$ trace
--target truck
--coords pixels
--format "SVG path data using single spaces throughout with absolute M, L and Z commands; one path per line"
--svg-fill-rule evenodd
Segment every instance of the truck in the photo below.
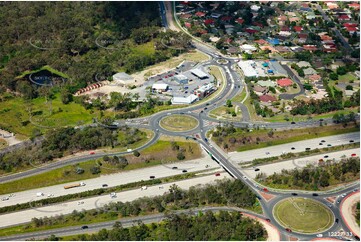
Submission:
M 64 189 L 68 189 L 82 186 L 85 186 L 85 183 L 83 182 L 81 182 L 79 183 L 67 185 L 64 186 Z

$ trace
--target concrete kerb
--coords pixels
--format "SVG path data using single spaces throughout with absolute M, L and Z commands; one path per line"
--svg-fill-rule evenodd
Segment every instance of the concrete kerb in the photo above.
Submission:
M 360 193 L 360 191 L 356 191 L 358 192 L 353 192 L 347 195 L 342 201 L 340 205 L 340 212 L 342 219 L 346 225 L 349 230 L 355 235 L 357 235 L 357 233 L 354 233 L 356 232 L 352 230 L 351 225 L 350 227 L 347 221 L 344 217 L 343 212 L 342 214 L 342 209 L 341 209 L 345 200 L 349 197 L 357 193 Z M 358 234 L 359 236 L 360 231 Z

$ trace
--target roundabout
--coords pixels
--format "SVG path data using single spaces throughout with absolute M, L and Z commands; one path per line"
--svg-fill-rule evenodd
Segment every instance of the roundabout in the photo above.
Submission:
M 284 199 L 280 201 L 275 205 L 273 209 L 273 213 L 274 217 L 280 225 L 295 232 L 306 234 L 319 233 L 327 230 L 333 225 L 334 221 L 334 216 L 330 209 L 321 203 L 315 200 L 308 198 L 297 198 L 289 197 L 291 198 Z
M 173 132 L 183 132 L 190 131 L 196 129 L 199 125 L 199 121 L 195 118 L 189 115 L 173 114 L 162 118 L 159 122 L 160 127 L 165 130 Z

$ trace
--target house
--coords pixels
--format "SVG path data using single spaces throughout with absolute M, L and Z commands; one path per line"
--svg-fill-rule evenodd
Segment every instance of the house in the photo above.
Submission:
M 276 85 L 275 83 L 269 80 L 267 81 L 261 81 L 263 80 L 259 81 L 258 80 L 257 84 L 263 87 L 275 87 Z
M 270 44 L 275 45 L 279 45 L 280 43 L 279 39 L 275 38 L 268 38 L 267 40 Z
M 238 64 L 242 71 L 244 76 L 250 78 L 257 77 L 259 76 L 258 73 L 253 66 L 255 65 L 254 61 L 239 61 Z
M 351 19 L 351 17 L 349 15 L 343 14 L 339 16 L 338 15 L 338 20 L 341 21 L 350 21 Z
M 355 90 L 345 90 L 345 95 L 348 97 L 350 97 L 354 94 Z
M 348 32 L 351 34 L 352 34 L 358 31 L 358 28 L 356 27 L 345 27 L 345 28 L 347 31 Z
M 303 29 L 302 26 L 294 26 L 295 33 L 296 32 L 300 33 Z
M 293 81 L 291 79 L 287 78 L 284 78 L 277 80 L 277 84 L 281 87 L 287 87 L 292 85 L 293 83 Z
M 327 2 L 326 5 L 329 10 L 337 9 L 338 8 L 338 4 L 335 2 Z
M 214 24 L 215 20 L 211 18 L 210 19 L 206 19 L 204 22 L 205 25 L 209 25 Z
M 273 96 L 269 95 L 265 94 L 267 95 L 263 95 L 259 97 L 260 101 L 263 102 L 272 102 L 277 101 L 277 98 Z
M 354 8 L 352 9 L 359 10 L 360 8 L 360 4 L 355 2 L 354 3 L 348 4 L 349 8 Z
M 253 34 L 259 32 L 258 30 L 251 28 L 246 28 L 245 31 L 246 32 L 250 34 Z
M 291 52 L 290 48 L 286 46 L 276 46 L 275 49 L 280 53 L 284 53 Z
M 252 11 L 257 12 L 258 12 L 261 7 L 262 6 L 255 5 L 253 5 L 250 7 Z
M 231 16 L 223 16 L 221 19 L 221 21 L 225 22 L 229 22 L 232 18 Z
M 291 34 L 292 36 L 292 33 L 288 31 L 281 31 L 278 33 L 280 36 L 289 37 Z
M 289 20 L 292 24 L 292 22 L 296 22 L 296 23 L 300 21 L 300 18 L 296 17 L 293 17 L 289 18 Z
M 190 14 L 181 14 L 180 17 L 182 19 L 189 19 L 193 16 Z
M 243 44 L 245 45 L 241 45 L 240 48 L 241 50 L 247 53 L 251 53 L 257 50 L 257 48 L 255 46 L 247 44 Z
M 211 15 L 211 17 L 217 19 L 222 16 L 222 14 L 213 12 Z
M 205 79 L 209 77 L 208 76 L 206 73 L 199 69 L 192 69 L 191 72 L 192 74 L 201 79 Z
M 300 62 L 296 63 L 297 66 L 301 68 L 307 67 L 311 67 L 311 64 L 309 62 L 303 61 L 298 61 Z
M 186 28 L 191 28 L 191 23 L 187 22 L 184 23 L 186 24 L 184 24 Z
M 315 45 L 303 45 L 303 49 L 309 51 L 313 52 L 314 51 L 318 50 L 317 46 Z
M 264 51 L 270 51 L 272 53 L 277 52 L 275 48 L 271 46 L 267 45 L 265 46 L 260 46 L 259 48 Z
M 227 51 L 229 54 L 235 54 L 239 53 L 239 49 L 236 47 L 232 46 L 228 48 Z
M 322 46 L 322 50 L 325 52 L 329 53 L 333 52 L 337 52 L 337 46 L 334 44 L 325 44 L 323 45 Z
M 253 87 L 253 91 L 259 96 L 264 95 L 267 91 L 268 89 L 264 87 L 258 86 L 259 85 Z
M 312 75 L 317 74 L 317 71 L 315 70 L 311 67 L 308 68 L 303 70 L 305 75 L 308 76 L 308 75 Z
M 194 14 L 198 17 L 203 17 L 207 14 L 206 13 L 199 11 Z
M 312 20 L 316 18 L 316 15 L 312 12 L 308 12 L 306 16 L 307 21 L 308 20 Z
M 344 23 L 343 26 L 346 27 L 358 27 L 358 23 L 351 23 L 347 22 L 349 23 Z
M 316 74 L 312 74 L 314 75 L 310 75 L 306 78 L 309 80 L 313 82 L 317 82 L 322 80 L 320 79 L 322 79 L 320 75 Z
M 279 21 L 287 21 L 288 17 L 287 19 L 287 16 L 283 15 L 280 16 L 276 19 Z
M 244 23 L 244 19 L 240 18 L 238 18 L 234 21 L 239 24 L 243 24 Z
M 308 7 L 301 7 L 299 10 L 302 12 L 312 12 L 312 9 Z
M 269 43 L 265 40 L 263 39 L 262 39 L 258 40 L 255 40 L 254 42 L 260 45 L 265 45 Z

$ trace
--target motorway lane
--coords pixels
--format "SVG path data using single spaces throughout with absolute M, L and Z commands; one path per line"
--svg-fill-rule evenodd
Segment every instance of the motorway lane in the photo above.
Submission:
M 250 150 L 241 152 L 232 152 L 228 153 L 229 158 L 233 161 L 237 163 L 251 161 L 257 158 L 265 158 L 275 156 L 279 156 L 283 153 L 297 153 L 305 151 L 306 148 L 311 148 L 312 150 L 318 148 L 326 148 L 329 143 L 333 146 L 337 146 L 351 143 L 348 141 L 353 140 L 356 144 L 356 142 L 360 142 L 360 132 L 352 132 L 354 133 L 349 133 L 331 136 L 323 137 L 288 143 L 280 145 L 276 145 L 263 148 Z M 327 142 L 323 142 L 323 145 L 319 145 L 323 139 Z M 294 150 L 290 149 L 294 146 Z
M 359 156 L 360 148 L 353 149 L 340 151 L 324 154 L 319 154 L 301 158 L 289 160 L 284 161 L 270 164 L 255 166 L 261 170 L 256 172 L 254 168 L 246 168 L 242 169 L 247 176 L 255 179 L 257 174 L 261 173 L 261 172 L 269 176 L 275 173 L 279 173 L 283 170 L 291 170 L 297 168 L 303 168 L 309 165 L 313 165 L 317 166 L 320 159 L 327 160 L 340 161 L 342 158 L 344 156 L 348 158 L 355 153 Z M 328 158 L 324 158 L 325 155 L 328 155 Z
M 88 198 L 77 201 L 73 201 L 57 204 L 11 213 L 0 215 L 0 227 L 10 226 L 23 223 L 30 222 L 33 217 L 48 217 L 63 214 L 68 214 L 75 210 L 80 210 L 85 209 L 87 210 L 96 208 L 101 209 L 106 204 L 113 202 L 125 202 L 132 201 L 141 197 L 147 196 L 148 197 L 153 197 L 159 195 L 163 195 L 164 192 L 168 191 L 173 184 L 177 185 L 181 188 L 186 190 L 198 184 L 208 184 L 216 180 L 220 180 L 224 178 L 229 178 L 228 173 L 220 173 L 220 176 L 210 175 L 169 183 L 159 185 L 149 186 L 146 190 L 136 189 L 117 193 L 117 197 L 112 199 L 109 195 L 105 195 Z M 85 202 L 82 204 L 78 205 L 79 201 Z M 16 220 L 12 219 L 16 216 Z M 164 187 L 161 190 L 160 187 Z
M 125 152 L 113 152 L 108 153 L 104 152 L 99 152 L 95 154 L 91 155 L 86 155 L 78 157 L 67 158 L 42 166 L 36 166 L 32 169 L 21 172 L 0 177 L 0 184 L 7 182 L 12 181 L 39 174 L 56 169 L 69 165 L 78 163 L 103 157 L 105 155 L 111 156 L 118 155 L 123 155 L 132 153 L 133 151 L 129 152 L 125 151 Z M 146 148 L 154 144 L 158 140 L 160 136 L 159 132 L 155 132 L 151 140 L 145 144 L 135 150 L 141 150 Z
M 85 186 L 68 189 L 64 189 L 64 185 L 74 184 L 78 182 L 70 182 L 63 184 L 40 188 L 14 193 L 15 196 L 6 201 L 0 201 L 0 207 L 2 207 L 39 200 L 46 198 L 48 194 L 54 194 L 55 197 L 87 191 L 101 188 L 102 184 L 106 184 L 110 187 L 136 182 L 143 180 L 151 180 L 149 176 L 155 176 L 155 178 L 159 178 L 172 176 L 182 174 L 184 169 L 190 172 L 213 169 L 214 168 L 220 168 L 207 154 L 203 152 L 203 158 L 180 162 L 168 163 L 161 165 L 145 168 L 128 171 L 119 172 L 114 174 L 107 175 L 103 175 L 97 178 L 88 179 L 82 181 L 86 184 Z M 46 195 L 40 198 L 35 195 L 40 191 Z M 172 167 L 178 167 L 178 169 L 172 169 Z
M 53 234 L 57 236 L 64 236 L 81 234 L 88 233 L 94 233 L 104 228 L 107 229 L 112 229 L 115 222 L 121 222 L 123 227 L 130 227 L 137 223 L 140 219 L 143 223 L 147 224 L 155 222 L 156 223 L 160 222 L 167 216 L 162 213 L 157 213 L 159 214 L 154 214 L 134 217 L 130 218 L 122 218 L 117 220 L 106 222 L 97 223 L 88 225 L 89 228 L 85 230 L 81 229 L 81 226 L 74 226 L 57 229 L 35 232 L 17 235 L 8 236 L 4 237 L 0 237 L 0 241 L 9 240 L 28 240 L 32 238 L 42 239 L 49 236 Z M 262 215 L 256 214 L 252 212 L 235 207 L 204 207 L 200 208 L 195 208 L 184 210 L 176 210 L 171 213 L 178 214 L 184 213 L 189 214 L 196 215 L 200 212 L 212 211 L 213 212 L 225 211 L 234 212 L 232 211 L 241 212 L 245 215 L 253 219 L 257 219 L 261 220 L 265 218 Z

